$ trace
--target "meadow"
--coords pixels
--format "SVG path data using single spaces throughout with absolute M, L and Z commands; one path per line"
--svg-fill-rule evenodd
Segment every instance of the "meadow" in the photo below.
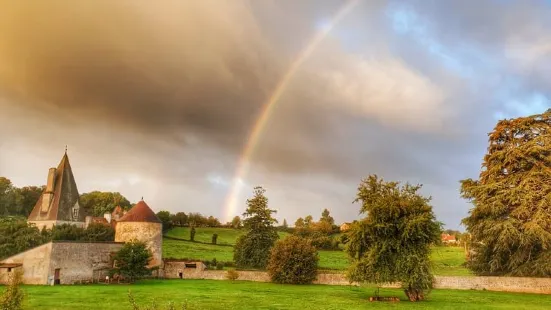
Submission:
M 231 247 L 239 236 L 245 233 L 245 230 L 225 228 L 196 228 L 195 242 L 189 242 L 189 228 L 185 227 L 177 227 L 167 232 L 166 236 L 183 240 L 177 240 L 165 238 L 163 241 L 163 257 L 167 258 L 186 259 L 211 260 L 215 257 L 217 261 L 233 261 L 233 248 Z M 467 268 L 463 266 L 465 259 L 464 252 L 461 247 L 449 247 L 442 246 L 438 247 L 434 247 L 431 256 L 435 275 L 458 276 L 467 276 L 472 274 Z M 349 261 L 345 252 L 341 251 L 331 251 L 321 250 L 319 253 L 319 269 L 323 270 L 338 271 L 344 271 L 349 266 Z M 218 234 L 218 240 L 217 245 L 210 244 L 213 233 Z M 280 232 L 280 238 L 284 238 L 289 233 Z
M 176 309 L 181 309 L 181 304 L 186 302 L 189 309 L 331 309 L 540 309 L 551 309 L 551 295 L 503 293 L 499 292 L 464 290 L 433 290 L 426 301 L 415 303 L 407 301 L 402 290 L 396 289 L 380 289 L 380 296 L 398 296 L 401 302 L 369 302 L 368 298 L 374 294 L 375 287 L 328 286 L 324 285 L 283 285 L 268 283 L 239 281 L 193 280 L 148 280 L 129 285 L 104 285 L 38 286 L 23 286 L 27 297 L 24 303 L 24 309 L 66 310 L 73 309 L 85 310 L 90 309 L 132 309 L 128 300 L 128 293 L 130 289 L 139 305 L 149 305 L 156 299 L 157 304 L 164 307 L 170 300 L 176 303 Z

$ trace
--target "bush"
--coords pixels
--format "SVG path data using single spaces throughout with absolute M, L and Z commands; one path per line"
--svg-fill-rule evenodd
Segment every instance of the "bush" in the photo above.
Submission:
M 5 310 L 17 310 L 22 309 L 22 305 L 24 297 L 24 294 L 19 285 L 21 284 L 21 273 L 18 271 L 14 271 L 10 277 L 9 283 L 4 292 L 0 298 L 0 309 Z
M 112 273 L 117 273 L 128 279 L 131 283 L 135 280 L 151 274 L 151 270 L 147 268 L 149 262 L 152 258 L 152 253 L 146 246 L 144 242 L 132 241 L 126 244 L 117 252 L 115 256 L 116 268 L 113 269 Z
M 298 284 L 306 284 L 310 283 L 316 279 L 319 258 L 316 248 L 306 239 L 296 236 L 290 236 L 282 240 L 278 241 L 271 251 L 269 262 L 267 268 L 269 274 L 273 282 L 277 283 Z
M 234 281 L 238 279 L 239 278 L 239 274 L 236 270 L 232 269 L 226 272 L 226 278 L 231 281 Z
M 194 226 L 191 226 L 190 235 L 190 241 L 194 241 L 195 239 L 195 237 L 196 231 Z
M 219 262 L 218 264 L 217 262 L 216 269 L 219 270 L 223 270 L 224 266 L 224 263 L 223 262 Z
M 216 233 L 212 235 L 212 244 L 217 244 L 217 240 L 218 234 L 216 234 Z
M 318 249 L 323 249 L 327 250 L 332 249 L 332 238 L 331 238 L 327 236 L 316 236 L 311 239 L 311 244 Z

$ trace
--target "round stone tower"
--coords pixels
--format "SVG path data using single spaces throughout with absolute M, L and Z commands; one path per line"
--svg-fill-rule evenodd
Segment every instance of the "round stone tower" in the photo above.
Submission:
M 145 243 L 151 251 L 153 255 L 152 259 L 149 264 L 149 267 L 160 266 L 162 265 L 162 223 L 155 214 L 142 199 L 122 217 L 117 221 L 115 229 L 115 242 L 128 242 L 132 240 L 137 240 Z

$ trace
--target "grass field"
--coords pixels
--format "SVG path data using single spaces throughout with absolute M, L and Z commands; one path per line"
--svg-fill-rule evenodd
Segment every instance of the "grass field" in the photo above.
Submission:
M 426 301 L 415 303 L 407 302 L 401 289 L 381 289 L 381 296 L 396 296 L 402 299 L 397 303 L 380 302 L 371 304 L 367 299 L 374 293 L 374 287 L 358 287 L 315 285 L 305 285 L 301 286 L 239 281 L 234 282 L 209 280 L 156 280 L 146 281 L 131 285 L 49 286 L 25 286 L 26 298 L 23 309 L 65 310 L 74 309 L 84 310 L 93 309 L 132 309 L 128 301 L 127 292 L 131 290 L 138 304 L 150 303 L 155 299 L 159 305 L 166 306 L 170 300 L 176 303 L 176 309 L 181 309 L 182 302 L 187 302 L 189 309 L 317 309 L 532 309 L 551 309 L 551 296 L 547 295 L 505 293 L 485 291 L 433 290 Z
M 215 258 L 219 261 L 233 261 L 233 247 L 199 243 L 195 243 L 187 241 L 173 240 L 165 238 L 163 241 L 163 256 L 167 258 L 184 258 L 204 260 L 211 260 Z M 431 256 L 434 268 L 435 275 L 448 275 L 465 276 L 472 274 L 463 264 L 465 260 L 463 249 L 458 247 L 435 247 Z M 231 245 L 235 244 L 235 240 L 246 231 L 224 228 L 196 228 L 196 241 L 210 243 L 212 234 L 218 233 L 218 244 Z M 349 263 L 346 253 L 339 251 L 319 251 L 319 268 L 326 270 L 344 270 L 348 267 Z M 178 227 L 168 232 L 167 236 L 189 240 L 189 228 L 185 227 L 182 228 Z M 284 238 L 288 233 L 280 233 L 280 238 Z

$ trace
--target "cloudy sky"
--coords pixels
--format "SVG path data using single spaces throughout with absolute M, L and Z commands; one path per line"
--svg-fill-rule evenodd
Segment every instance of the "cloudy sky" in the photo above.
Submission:
M 423 193 L 432 196 L 436 216 L 450 228 L 458 228 L 470 206 L 459 197 L 459 180 L 470 177 L 477 178 L 488 135 L 498 119 L 540 113 L 551 106 L 551 2 L 543 1 L 486 0 L 482 1 L 357 1 L 348 4 L 341 0 L 257 0 L 71 1 L 33 2 L 0 0 L 0 175 L 10 178 L 16 186 L 45 184 L 48 168 L 58 164 L 66 144 L 80 193 L 93 190 L 118 191 L 134 202 L 143 196 L 153 209 L 204 213 L 225 219 L 233 183 L 239 191 L 233 216 L 242 213 L 254 185 L 265 186 L 271 207 L 278 210 L 277 217 L 293 223 L 297 217 L 311 214 L 317 219 L 324 208 L 329 208 L 338 222 L 357 219 L 360 205 L 352 204 L 358 182 L 373 172 L 387 179 L 424 184 Z M 330 30 L 293 72 L 274 105 L 252 150 L 247 173 L 235 173 L 257 119 L 281 82 L 317 34 Z M 335 17 L 347 4 L 350 9 L 331 27 Z

